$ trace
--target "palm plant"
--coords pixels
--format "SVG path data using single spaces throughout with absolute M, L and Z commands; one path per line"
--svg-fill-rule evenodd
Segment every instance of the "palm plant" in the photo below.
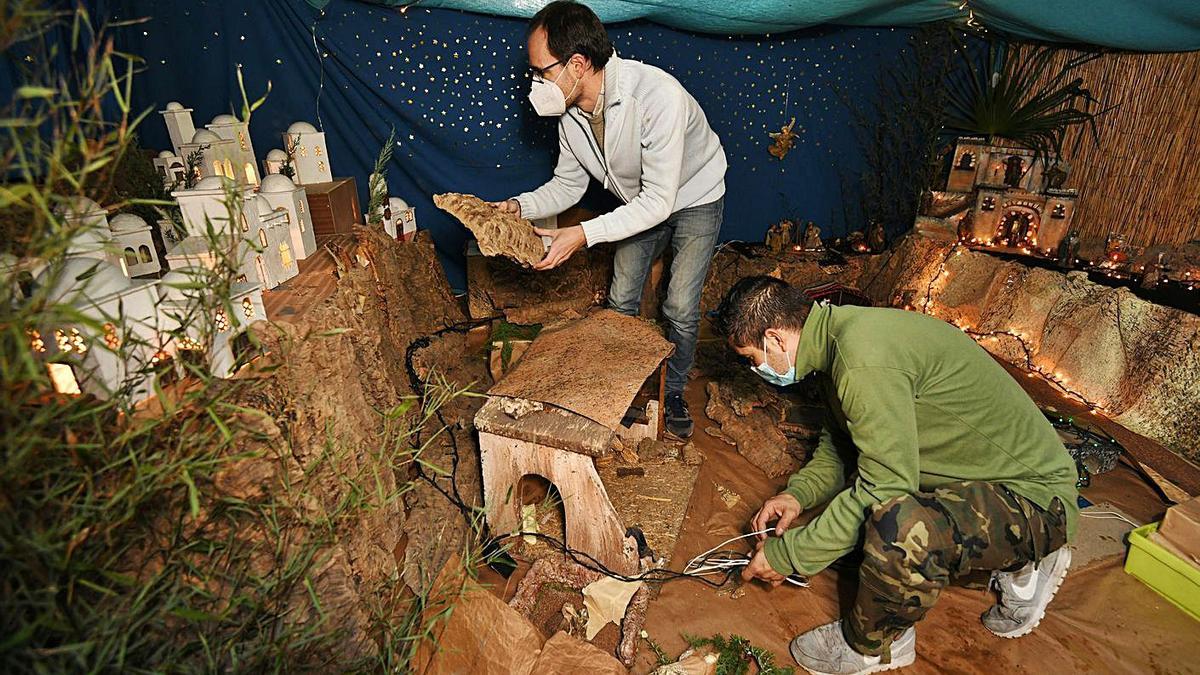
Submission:
M 1100 103 L 1085 86 L 1083 78 L 1077 75 L 1078 68 L 1098 57 L 1099 53 L 1087 53 L 1068 59 L 1055 72 L 1053 62 L 1057 49 L 1050 47 L 995 43 L 990 45 L 982 64 L 971 62 L 968 54 L 969 76 L 949 82 L 946 129 L 970 135 L 985 135 L 992 143 L 1002 138 L 1018 143 L 1034 151 L 1036 160 L 1046 161 L 1060 157 L 1064 138 L 1069 127 L 1087 125 L 1098 144 L 1096 118 L 1108 109 L 1093 111 Z

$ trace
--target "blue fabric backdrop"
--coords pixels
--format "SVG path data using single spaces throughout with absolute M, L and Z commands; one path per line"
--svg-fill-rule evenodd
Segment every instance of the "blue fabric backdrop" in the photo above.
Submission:
M 524 21 L 417 7 L 404 12 L 375 5 L 335 0 L 321 12 L 295 0 L 262 0 L 252 3 L 213 2 L 163 3 L 150 0 L 102 0 L 100 10 L 117 19 L 151 16 L 150 21 L 123 31 L 119 47 L 146 57 L 146 68 L 136 87 L 136 105 L 160 110 L 173 99 L 193 108 L 197 128 L 240 101 L 234 73 L 240 63 L 251 95 L 264 91 L 268 79 L 274 87 L 266 103 L 252 117 L 251 134 L 259 158 L 281 144 L 280 133 L 294 120 L 308 120 L 326 131 L 334 174 L 356 177 L 364 201 L 367 175 L 380 146 L 394 126 L 398 138 L 388 176 L 390 192 L 416 206 L 419 226 L 431 230 L 454 287 L 465 287 L 462 253 L 467 231 L 431 203 L 430 195 L 449 190 L 501 199 L 538 185 L 550 176 L 556 150 L 552 124 L 533 115 L 526 100 Z M 905 29 L 815 28 L 780 36 L 735 37 L 692 34 L 641 21 L 609 26 L 619 54 L 661 66 L 674 74 L 699 100 L 724 143 L 730 161 L 724 239 L 761 239 L 767 225 L 784 217 L 816 221 L 826 234 L 844 234 L 839 172 L 859 169 L 853 132 L 833 88 L 840 87 L 856 96 L 870 95 L 880 63 L 895 58 L 909 34 Z M 800 136 L 794 150 L 782 162 L 768 155 L 769 136 L 794 115 Z M 141 128 L 144 145 L 156 149 L 171 147 L 160 115 L 151 115 Z
M 677 28 L 716 33 L 776 33 L 829 23 L 858 26 L 897 26 L 949 19 L 968 20 L 1024 38 L 1063 42 L 1073 42 L 1142 51 L 1183 51 L 1200 49 L 1200 2 L 1189 0 L 740 0 L 692 0 L 685 2 L 666 0 L 586 0 L 605 22 L 648 19 Z M 454 8 L 499 15 L 528 17 L 550 0 L 423 0 L 421 6 Z M 392 6 L 415 4 L 414 0 L 366 0 Z M 330 0 L 307 0 L 315 7 L 324 7 Z

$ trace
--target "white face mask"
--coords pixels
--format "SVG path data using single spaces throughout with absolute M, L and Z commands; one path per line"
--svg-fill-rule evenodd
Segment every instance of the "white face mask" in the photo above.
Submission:
M 565 63 L 562 70 L 553 82 L 538 78 L 533 80 L 528 97 L 536 112 L 540 116 L 550 117 L 563 115 L 566 111 L 566 101 L 567 97 L 557 85 L 558 80 L 567 70 Z M 579 80 L 577 80 L 571 91 L 572 96 L 578 84 Z

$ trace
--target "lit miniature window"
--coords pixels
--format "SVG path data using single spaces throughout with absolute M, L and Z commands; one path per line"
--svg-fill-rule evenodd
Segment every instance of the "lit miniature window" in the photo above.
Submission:
M 167 361 L 171 358 L 169 354 L 163 350 L 159 350 L 151 357 L 150 364 L 156 366 Z
M 273 209 L 278 212 L 282 212 L 284 215 L 284 223 L 290 226 L 290 214 L 285 207 L 280 206 Z
M 56 392 L 69 395 L 79 395 L 81 391 L 74 372 L 69 364 L 59 363 L 48 363 L 47 366 L 49 376 Z
M 224 175 L 224 171 L 222 166 L 219 160 L 213 160 L 212 164 L 213 168 L 213 172 L 215 176 L 220 176 Z
M 188 336 L 184 336 L 179 339 L 177 343 L 180 350 L 193 351 L 198 351 L 202 349 L 200 343 L 196 340 Z
M 248 319 L 255 317 L 255 310 L 253 302 L 248 296 L 242 299 L 242 307 L 244 315 Z
M 71 340 L 74 349 L 78 354 L 82 355 L 86 353 L 88 349 L 88 347 L 81 333 L 76 329 L 72 328 L 70 332 Z
M 150 250 L 148 246 L 143 244 L 138 249 L 138 254 L 139 262 L 143 264 L 152 262 L 152 258 Z
M 233 165 L 230 159 L 225 159 L 223 163 L 224 167 L 224 174 L 231 179 L 235 179 L 235 175 Z
M 284 267 L 290 267 L 292 264 L 292 258 L 289 247 L 286 242 L 284 242 L 279 244 L 279 250 L 281 261 Z
M 240 149 L 244 151 L 248 150 L 248 148 L 245 134 L 242 130 L 238 132 L 238 137 Z
M 258 184 L 258 178 L 253 163 L 247 162 L 244 166 L 244 170 L 246 177 L 246 181 L 251 184 Z
M 243 232 L 247 232 L 249 229 L 249 224 L 244 212 L 239 214 L 240 220 L 241 228 Z
M 43 353 L 46 351 L 45 344 L 39 331 L 31 329 L 27 331 L 30 343 L 30 347 L 34 352 Z
M 138 258 L 137 254 L 132 247 L 126 247 L 124 250 L 124 262 L 128 265 L 138 265 Z
M 301 215 L 305 212 L 304 205 L 304 201 L 301 201 L 297 203 L 298 207 L 298 211 Z
M 230 323 L 227 315 L 223 309 L 217 309 L 214 314 L 214 326 L 219 331 L 225 331 L 229 329 Z
M 265 230 L 260 229 L 258 233 L 259 237 L 260 244 L 263 248 L 267 246 L 267 238 L 265 234 Z
M 243 274 L 239 274 L 235 279 L 235 282 L 239 283 L 243 283 L 247 282 L 247 275 Z
M 105 323 L 103 326 L 103 337 L 105 344 L 109 349 L 114 350 L 118 349 L 120 346 L 120 337 L 117 333 L 115 324 L 109 323 Z
M 319 145 L 315 145 L 314 148 L 314 155 L 318 157 L 322 156 L 322 147 Z
M 318 170 L 320 171 L 324 171 L 325 169 L 325 164 L 323 160 L 322 160 L 318 162 Z
M 300 145 L 296 147 L 296 154 L 301 157 L 307 157 L 307 150 L 305 146 Z
M 81 333 L 75 327 L 66 332 L 62 330 L 55 330 L 55 336 L 56 344 L 59 350 L 65 353 L 75 352 L 83 356 L 87 351 L 88 347 Z

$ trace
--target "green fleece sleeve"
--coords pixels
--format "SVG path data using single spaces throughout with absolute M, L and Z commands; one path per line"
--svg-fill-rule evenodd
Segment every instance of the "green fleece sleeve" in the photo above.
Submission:
M 803 509 L 808 509 L 831 499 L 845 484 L 845 467 L 839 455 L 839 445 L 844 445 L 848 439 L 844 439 L 844 432 L 838 429 L 832 415 L 826 414 L 818 442 L 811 458 L 804 466 L 790 477 L 784 492 L 793 496 Z
M 874 506 L 892 497 L 915 492 L 918 487 L 919 466 L 913 378 L 907 371 L 881 367 L 861 367 L 846 370 L 835 382 L 851 438 L 858 450 L 858 475 L 850 487 L 837 494 L 821 514 L 805 526 L 788 530 L 782 537 L 769 537 L 765 546 L 765 554 L 773 569 L 782 574 L 815 574 L 855 547 L 863 524 Z

